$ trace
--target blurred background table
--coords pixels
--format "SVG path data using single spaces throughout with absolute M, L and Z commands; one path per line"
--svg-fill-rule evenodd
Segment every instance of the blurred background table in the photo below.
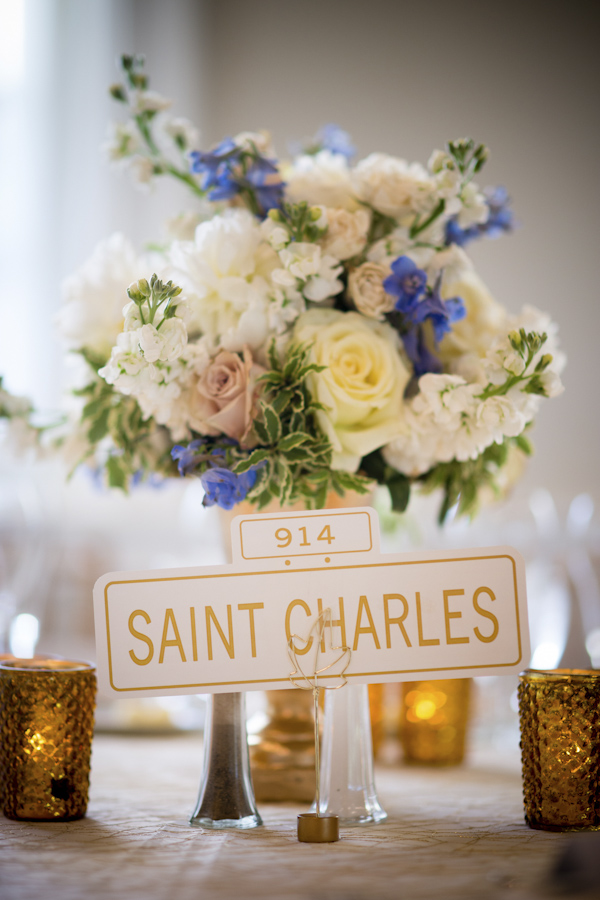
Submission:
M 545 880 L 568 836 L 529 830 L 523 821 L 521 781 L 516 752 L 492 759 L 477 749 L 466 766 L 441 769 L 381 766 L 377 772 L 378 794 L 390 818 L 375 827 L 342 828 L 340 843 L 328 845 L 300 844 L 296 838 L 296 815 L 305 808 L 291 805 L 261 805 L 264 827 L 244 832 L 211 832 L 189 827 L 186 820 L 192 811 L 203 763 L 200 734 L 159 737 L 99 734 L 94 741 L 91 793 L 87 819 L 68 823 L 31 823 L 0 820 L 0 894 L 1 900 L 126 898 L 130 900 L 181 900 L 245 898 L 288 898 L 292 900 L 392 900 L 442 897 L 446 900 L 521 900 L 551 896 Z

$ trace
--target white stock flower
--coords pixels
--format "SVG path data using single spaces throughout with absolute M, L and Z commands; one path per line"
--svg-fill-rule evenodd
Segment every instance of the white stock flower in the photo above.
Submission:
M 264 238 L 275 251 L 278 252 L 283 249 L 289 244 L 291 239 L 288 230 L 279 223 L 268 217 L 261 223 L 261 230 Z
M 131 243 L 121 234 L 114 234 L 96 247 L 91 257 L 73 274 L 64 281 L 62 287 L 63 305 L 57 316 L 57 323 L 59 331 L 69 347 L 78 350 L 86 348 L 98 356 L 108 358 L 123 324 L 123 308 L 128 299 L 126 291 L 131 283 L 148 275 L 148 267 L 143 257 L 137 256 Z
M 300 155 L 282 173 L 286 186 L 286 198 L 292 202 L 305 201 L 311 205 L 321 205 L 326 207 L 353 210 L 358 207 L 353 190 L 350 167 L 345 157 L 327 150 L 322 150 L 313 155 Z
M 270 157 L 274 157 L 275 153 L 273 146 L 270 131 L 262 130 L 258 132 L 245 131 L 238 133 L 232 140 L 237 146 L 249 151 L 255 148 L 263 156 Z
M 136 127 L 130 122 L 120 123 L 115 122 L 110 124 L 108 140 L 102 146 L 103 151 L 111 162 L 119 162 L 140 150 L 142 146 Z
M 362 209 L 351 212 L 344 209 L 327 209 L 325 213 L 327 226 L 327 231 L 321 241 L 324 252 L 340 260 L 344 260 L 357 255 L 362 252 L 366 244 L 371 218 L 369 211 Z
M 154 175 L 154 164 L 147 156 L 136 154 L 125 160 L 127 170 L 135 184 L 140 187 L 147 187 L 151 182 Z
M 458 225 L 462 228 L 467 228 L 475 224 L 480 224 L 486 222 L 490 211 L 484 195 L 475 183 L 471 182 L 462 189 L 460 196 L 461 208 L 458 213 L 457 220 Z
M 148 323 L 144 324 L 137 332 L 140 347 L 147 362 L 155 362 L 159 361 L 172 362 L 180 357 L 187 342 L 187 333 L 185 325 L 181 319 L 176 317 L 160 322 L 160 331 L 154 324 Z
M 436 185 L 434 180 L 419 162 L 410 164 L 404 160 L 381 153 L 373 153 L 357 164 L 352 176 L 352 182 L 357 197 L 385 215 L 401 220 L 406 216 L 430 211 L 436 200 Z
M 130 99 L 132 111 L 137 114 L 144 112 L 159 112 L 165 110 L 171 106 L 172 101 L 164 97 L 155 91 L 142 90 L 132 92 Z
M 215 344 L 219 343 L 230 350 L 241 350 L 245 342 L 253 350 L 262 346 L 268 337 L 267 312 L 271 287 L 271 272 L 278 263 L 277 255 L 264 239 L 260 226 L 247 210 L 234 209 L 198 225 L 193 242 L 174 242 L 170 252 L 170 258 L 175 270 L 172 278 L 185 289 L 191 314 L 188 328 L 192 335 L 196 332 L 207 335 Z
M 279 257 L 284 267 L 276 269 L 272 272 L 272 281 L 283 288 L 298 289 L 307 300 L 315 302 L 320 302 L 339 293 L 343 287 L 343 283 L 337 277 L 342 271 L 342 267 L 334 257 L 322 253 L 320 245 L 303 242 L 294 242 L 279 252 Z
M 191 121 L 184 117 L 175 117 L 167 120 L 164 125 L 164 131 L 175 140 L 180 139 L 187 150 L 193 150 L 198 148 L 201 142 L 199 130 L 195 127 Z

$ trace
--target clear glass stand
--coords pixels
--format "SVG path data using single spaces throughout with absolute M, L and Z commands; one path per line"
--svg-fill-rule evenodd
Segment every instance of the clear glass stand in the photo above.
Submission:
M 342 825 L 374 824 L 387 818 L 387 814 L 382 808 L 377 797 L 374 781 L 373 756 L 369 708 L 368 685 L 347 684 L 342 689 L 325 691 L 325 708 L 320 786 L 320 814 L 337 815 Z M 315 802 L 310 812 L 317 812 Z
M 229 828 L 246 829 L 263 825 L 256 807 L 250 772 L 245 713 L 245 695 L 241 693 L 217 693 L 209 696 L 204 735 L 204 765 L 197 806 L 190 820 L 190 824 L 204 828 L 219 829 Z

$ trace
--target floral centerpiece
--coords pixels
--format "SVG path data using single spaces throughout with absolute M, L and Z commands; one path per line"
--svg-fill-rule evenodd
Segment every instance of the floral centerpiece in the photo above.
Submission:
M 203 153 L 189 121 L 168 117 L 169 102 L 151 90 L 140 57 L 122 57 L 123 82 L 110 89 L 128 117 L 115 126 L 108 148 L 110 158 L 143 185 L 168 175 L 188 186 L 194 206 L 168 223 L 168 240 L 139 254 L 121 234 L 110 237 L 66 283 L 60 327 L 71 348 L 85 361 L 87 376 L 75 393 L 83 400 L 69 445 L 78 457 L 103 473 L 110 485 L 123 488 L 143 479 L 193 473 L 201 478 L 207 504 L 229 509 L 245 497 L 259 508 L 273 501 L 321 507 L 329 492 L 366 491 L 375 482 L 388 486 L 394 510 L 405 510 L 412 485 L 443 491 L 441 520 L 457 502 L 459 512 L 473 514 L 482 488 L 497 487 L 510 454 L 531 452 L 528 431 L 543 399 L 561 393 L 562 354 L 557 350 L 556 325 L 531 305 L 514 315 L 494 300 L 474 269 L 465 249 L 470 241 L 512 231 L 513 219 L 504 189 L 481 189 L 475 181 L 489 154 L 485 147 L 465 138 L 433 153 L 426 166 L 376 152 L 357 162 L 348 135 L 330 125 L 286 163 L 276 159 L 267 133 L 242 133 Z

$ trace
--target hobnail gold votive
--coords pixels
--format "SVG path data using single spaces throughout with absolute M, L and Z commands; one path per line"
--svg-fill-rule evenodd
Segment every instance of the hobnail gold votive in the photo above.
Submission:
M 520 675 L 519 702 L 525 819 L 530 828 L 555 831 L 600 830 L 600 670 L 558 669 L 553 671 L 527 670 Z
M 95 669 L 89 663 L 45 658 L 7 660 L 0 661 L 0 781 L 3 785 L 2 803 L 4 815 L 11 819 L 65 821 L 84 817 L 87 806 L 96 685 Z
M 404 761 L 408 763 L 431 765 L 458 765 L 464 758 L 472 679 L 443 679 L 445 680 L 406 682 L 402 685 L 402 703 L 400 727 L 400 738 L 404 754 Z

